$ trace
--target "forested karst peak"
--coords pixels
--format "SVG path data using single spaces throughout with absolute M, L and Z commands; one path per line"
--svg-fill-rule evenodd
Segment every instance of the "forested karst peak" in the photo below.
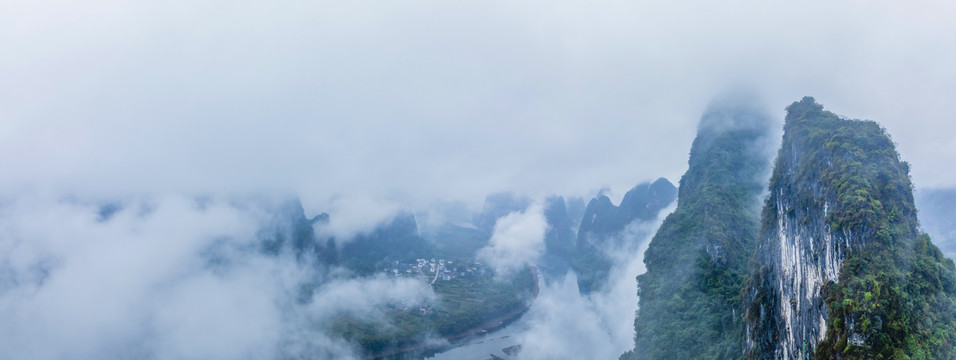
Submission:
M 770 184 L 770 197 L 766 202 L 753 275 L 748 297 L 751 301 L 747 315 L 749 357 L 765 359 L 840 358 L 846 359 L 913 358 L 947 359 L 952 357 L 956 334 L 954 299 L 955 280 L 953 262 L 944 258 L 925 234 L 920 234 L 913 198 L 908 164 L 902 161 L 886 131 L 875 122 L 843 119 L 828 111 L 808 96 L 789 106 L 783 140 Z
M 758 224 L 760 195 L 764 190 L 770 162 L 768 143 L 773 122 L 759 106 L 736 98 L 731 101 L 715 101 L 703 114 L 690 153 L 688 170 L 681 179 L 676 210 L 666 218 L 643 256 L 648 272 L 637 277 L 640 302 L 635 323 L 635 350 L 621 357 L 630 359 L 722 359 L 739 357 L 744 328 L 736 314 L 740 314 L 739 294 L 747 272 L 747 264 L 755 243 Z

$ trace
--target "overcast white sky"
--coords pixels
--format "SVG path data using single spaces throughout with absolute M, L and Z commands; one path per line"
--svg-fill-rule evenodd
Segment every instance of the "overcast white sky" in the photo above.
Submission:
M 951 106 L 956 90 L 956 6 L 952 2 L 842 1 L 759 2 L 755 1 L 495 1 L 406 0 L 398 1 L 218 1 L 196 0 L 132 1 L 0 1 L 0 196 L 36 191 L 96 198 L 146 194 L 242 193 L 249 191 L 290 191 L 302 194 L 307 207 L 318 211 L 334 196 L 360 195 L 416 205 L 437 199 L 459 199 L 474 203 L 491 191 L 514 190 L 538 196 L 548 193 L 580 193 L 606 185 L 621 193 L 640 181 L 665 176 L 675 182 L 686 167 L 686 158 L 699 116 L 711 98 L 728 89 L 747 88 L 760 94 L 782 123 L 784 106 L 808 94 L 838 114 L 880 121 L 892 133 L 904 158 L 912 163 L 917 187 L 956 186 L 956 116 Z

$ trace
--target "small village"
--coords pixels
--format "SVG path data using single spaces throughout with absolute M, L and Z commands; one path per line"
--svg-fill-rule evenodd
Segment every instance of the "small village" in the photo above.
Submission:
M 452 260 L 429 258 L 431 259 L 419 258 L 412 261 L 401 262 L 397 260 L 382 269 L 382 272 L 392 277 L 416 277 L 428 282 L 430 285 L 434 285 L 437 281 L 451 281 L 457 279 L 474 279 L 491 274 L 479 263 L 466 264 L 461 262 L 457 263 Z M 424 302 L 418 305 L 418 313 L 421 315 L 427 315 L 433 310 L 431 304 Z M 406 305 L 399 305 L 399 308 L 406 308 Z M 400 304 L 406 304 L 405 299 Z
M 427 280 L 431 285 L 438 281 L 449 281 L 460 277 L 465 278 L 481 276 L 488 273 L 480 263 L 465 264 L 461 263 L 456 264 L 453 260 L 437 259 L 433 258 L 429 259 L 419 258 L 412 262 L 403 262 L 396 260 L 391 266 L 387 266 L 381 271 L 394 277 L 404 276 L 409 277 L 420 277 Z

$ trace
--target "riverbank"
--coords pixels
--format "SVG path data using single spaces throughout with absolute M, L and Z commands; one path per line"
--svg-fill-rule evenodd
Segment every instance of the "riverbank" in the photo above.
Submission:
M 536 299 L 539 293 L 540 280 L 538 274 L 537 268 L 533 266 L 530 268 L 534 281 L 531 298 L 522 307 L 496 317 L 478 326 L 453 335 L 442 337 L 450 344 L 443 346 L 436 346 L 424 344 L 420 344 L 378 353 L 364 357 L 367 360 L 387 359 L 417 352 L 434 351 L 435 353 L 449 350 L 465 342 L 475 336 L 479 336 L 499 330 L 519 319 L 522 315 L 528 311 Z

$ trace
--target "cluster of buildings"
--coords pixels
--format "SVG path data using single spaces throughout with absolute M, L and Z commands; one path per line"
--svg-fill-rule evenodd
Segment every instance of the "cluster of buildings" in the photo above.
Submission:
M 383 272 L 396 276 L 419 276 L 429 278 L 431 284 L 438 280 L 448 281 L 461 276 L 472 275 L 484 273 L 484 270 L 479 263 L 468 266 L 460 264 L 456 266 L 453 260 L 437 259 L 433 258 L 429 259 L 419 258 L 414 262 L 403 264 L 399 261 L 394 262 L 394 268 L 386 267 Z
M 418 258 L 414 262 L 404 263 L 396 261 L 383 269 L 384 273 L 388 274 L 395 277 L 405 276 L 410 277 L 412 276 L 419 277 L 433 284 L 438 280 L 447 281 L 460 277 L 473 276 L 478 276 L 488 274 L 480 263 L 468 264 L 456 264 L 453 260 L 437 259 L 433 258 L 429 259 Z M 431 305 L 426 302 L 417 305 L 419 315 L 427 315 L 433 311 Z M 407 300 L 403 299 L 397 307 L 390 308 L 390 310 L 405 309 L 409 308 Z

